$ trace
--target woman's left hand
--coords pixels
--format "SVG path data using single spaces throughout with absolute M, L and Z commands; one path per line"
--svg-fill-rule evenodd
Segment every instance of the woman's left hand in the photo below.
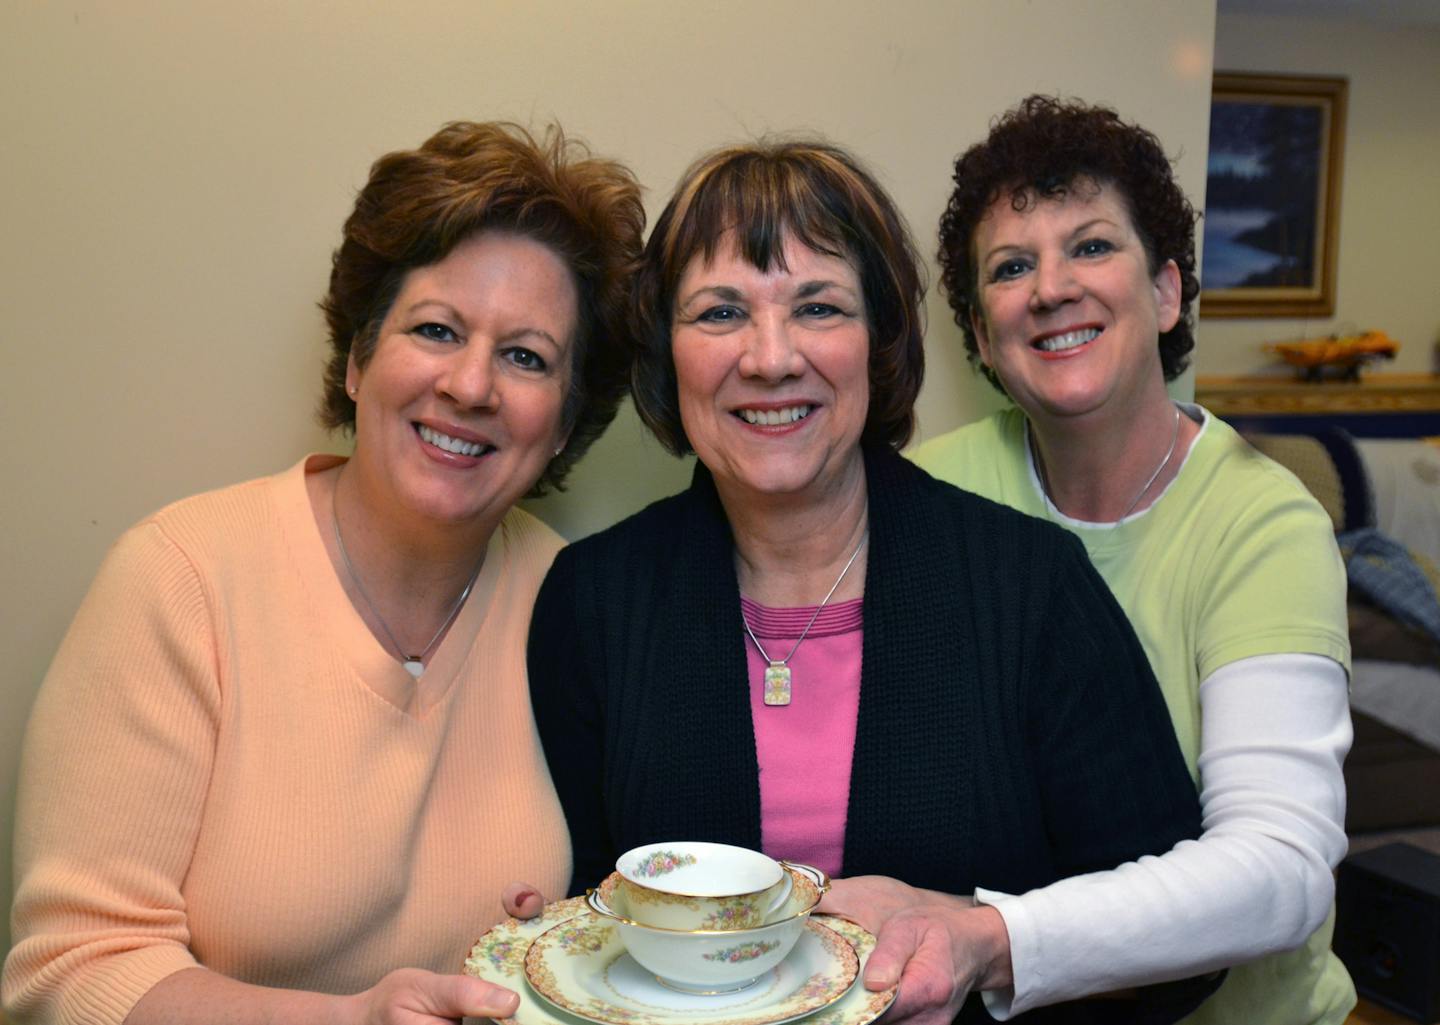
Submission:
M 538 888 L 522 882 L 511 882 L 502 891 L 502 905 L 506 914 L 518 919 L 530 919 L 539 915 L 547 902 Z
M 877 943 L 865 966 L 864 985 L 874 992 L 899 984 L 898 994 L 886 1017 L 887 1023 L 904 1021 L 913 1025 L 950 1025 L 971 990 L 1001 988 L 1012 984 L 1009 940 L 1002 916 L 994 908 L 975 904 L 973 899 L 916 888 L 887 877 L 866 876 L 836 880 L 816 910 L 850 919 L 877 936 Z
M 911 886 L 891 877 L 874 875 L 835 879 L 815 910 L 819 913 L 836 915 L 855 922 L 877 936 L 887 921 L 898 912 L 924 903 L 929 892 Z

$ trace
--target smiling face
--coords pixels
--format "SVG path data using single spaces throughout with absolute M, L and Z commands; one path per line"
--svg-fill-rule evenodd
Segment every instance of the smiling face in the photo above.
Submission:
M 570 379 L 573 339 L 578 317 L 577 291 L 568 268 L 554 251 L 535 240 L 500 232 L 482 232 L 457 245 L 442 261 L 410 271 L 380 328 L 371 359 L 362 370 L 351 360 L 346 381 L 356 400 L 356 443 L 353 464 L 369 501 L 383 503 L 392 516 L 449 523 L 478 521 L 490 528 L 531 488 L 563 440 L 561 412 Z
M 745 260 L 727 236 L 707 263 L 700 254 L 684 269 L 677 290 L 671 335 L 681 420 L 696 455 L 714 475 L 723 495 L 824 495 L 863 473 L 859 444 L 869 404 L 869 333 L 860 278 L 850 261 L 825 255 L 787 238 L 782 249 L 784 265 L 762 271 Z
M 1056 199 L 1030 198 L 1024 210 L 1014 210 L 1007 193 L 995 202 L 976 228 L 973 244 L 978 280 L 974 325 L 981 359 L 998 374 L 1011 398 L 1033 419 L 1062 418 L 1107 412 L 1130 416 L 1148 401 L 1166 400 L 1158 343 L 1159 334 L 1172 328 L 1179 318 L 1180 278 L 1174 261 L 1168 261 L 1152 276 L 1145 250 L 1122 196 L 1111 187 L 1081 180 Z

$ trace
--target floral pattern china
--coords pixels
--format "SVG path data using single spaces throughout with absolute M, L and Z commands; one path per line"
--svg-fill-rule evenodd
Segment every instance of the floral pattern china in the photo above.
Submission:
M 737 993 L 709 996 L 680 993 L 662 986 L 627 955 L 613 926 L 587 909 L 584 898 L 574 898 L 548 905 L 539 917 L 528 921 L 510 919 L 493 928 L 475 943 L 463 969 L 466 973 L 510 988 L 520 994 L 520 1006 L 505 1025 L 575 1025 L 592 1021 L 608 1025 L 773 1025 L 802 1019 L 806 1025 L 867 1025 L 885 1011 L 895 996 L 894 989 L 873 994 L 855 982 L 876 940 L 867 931 L 845 920 L 820 915 L 811 920 L 792 954 L 755 984 Z
M 789 956 L 755 983 L 733 993 L 710 995 L 688 994 L 665 987 L 628 955 L 615 927 L 609 921 L 588 912 L 548 931 L 530 945 L 524 969 L 531 987 L 549 1002 L 589 1020 L 616 1025 L 666 1025 L 682 1012 L 688 1021 L 713 1025 L 765 1025 L 792 1020 L 832 1003 L 851 987 L 858 971 L 858 958 L 850 944 L 838 934 L 821 925 L 809 926 Z M 725 959 L 744 961 L 759 956 L 739 945 Z

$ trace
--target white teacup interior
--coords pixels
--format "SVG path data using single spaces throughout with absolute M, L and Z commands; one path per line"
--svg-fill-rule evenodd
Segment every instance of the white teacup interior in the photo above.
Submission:
M 781 899 L 771 907 L 761 924 L 770 925 L 812 911 L 829 885 L 820 886 L 821 873 L 809 866 L 788 863 L 784 884 L 776 890 Z M 621 877 L 618 872 L 613 872 L 602 881 L 590 896 L 590 907 L 603 915 L 633 924 L 643 925 L 634 918 L 625 889 L 620 885 Z M 660 928 L 655 931 L 669 932 L 674 931 Z
M 698 897 L 722 897 L 760 892 L 782 880 L 782 869 L 776 861 L 759 852 L 733 845 L 696 841 L 645 844 L 627 852 L 617 860 L 616 869 L 623 877 L 638 886 L 665 893 Z

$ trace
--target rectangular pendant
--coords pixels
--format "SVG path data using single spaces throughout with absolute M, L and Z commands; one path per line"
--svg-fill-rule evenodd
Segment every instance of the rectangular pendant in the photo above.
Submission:
M 785 664 L 778 662 L 771 662 L 765 670 L 763 696 L 764 704 L 768 706 L 785 706 L 791 702 L 791 671 Z

